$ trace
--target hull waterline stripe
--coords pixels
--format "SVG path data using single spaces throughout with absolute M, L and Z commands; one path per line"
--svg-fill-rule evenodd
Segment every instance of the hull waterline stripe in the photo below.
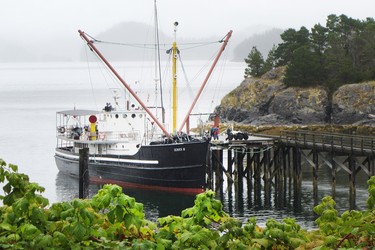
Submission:
M 124 159 L 105 157 L 98 157 L 92 156 L 88 158 L 91 160 L 97 161 L 116 162 L 129 163 L 148 164 L 157 164 L 159 163 L 158 160 L 142 160 L 128 159 Z M 56 151 L 56 155 L 59 155 L 68 158 L 78 160 L 79 158 L 79 156 L 67 154 L 59 152 Z
M 202 193 L 206 190 L 203 187 L 199 188 L 193 188 L 173 187 L 168 187 L 151 185 L 147 185 L 132 183 L 121 181 L 110 179 L 101 179 L 97 177 L 90 177 L 90 182 L 96 184 L 106 184 L 110 183 L 112 184 L 116 184 L 120 186 L 130 188 L 134 188 L 146 190 L 159 191 L 165 191 L 175 193 L 181 193 L 195 195 Z

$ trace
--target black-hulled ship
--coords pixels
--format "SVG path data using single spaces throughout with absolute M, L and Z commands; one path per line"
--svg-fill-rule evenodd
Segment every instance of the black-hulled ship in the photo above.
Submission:
M 113 183 L 125 186 L 139 187 L 143 188 L 198 193 L 204 190 L 206 173 L 206 161 L 209 148 L 209 138 L 195 138 L 181 131 L 185 125 L 188 132 L 188 118 L 200 94 L 198 93 L 179 130 L 175 126 L 175 120 L 173 120 L 173 133 L 169 133 L 162 123 L 157 119 L 151 111 L 142 101 L 103 56 L 84 32 L 79 31 L 80 36 L 86 41 L 89 47 L 104 63 L 122 84 L 127 92 L 133 97 L 137 105 L 129 105 L 123 110 L 113 107 L 108 102 L 101 111 L 89 110 L 80 110 L 76 109 L 57 112 L 56 122 L 57 143 L 55 158 L 58 169 L 62 172 L 72 176 L 79 177 L 79 150 L 85 148 L 89 148 L 89 169 L 90 181 L 96 183 Z M 231 35 L 231 30 L 227 35 L 209 73 L 210 74 L 226 45 Z M 171 50 L 173 62 L 173 69 L 175 71 L 178 49 L 175 41 Z M 201 92 L 207 80 L 208 75 L 200 91 Z M 174 23 L 176 28 L 179 23 Z M 155 131 L 158 127 L 159 134 Z

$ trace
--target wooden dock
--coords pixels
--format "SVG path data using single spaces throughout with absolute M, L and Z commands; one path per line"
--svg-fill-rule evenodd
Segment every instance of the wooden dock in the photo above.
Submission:
M 211 147 L 207 175 L 207 187 L 220 191 L 225 176 L 229 184 L 233 183 L 237 188 L 242 187 L 242 182 L 247 180 L 247 186 L 254 191 L 254 199 L 263 190 L 265 206 L 269 205 L 272 191 L 276 192 L 274 196 L 282 202 L 286 190 L 293 190 L 293 199 L 297 206 L 301 199 L 302 171 L 306 168 L 312 168 L 312 175 L 314 203 L 318 203 L 318 187 L 319 183 L 318 172 L 319 168 L 329 168 L 331 173 L 332 196 L 335 197 L 336 187 L 336 175 L 338 171 L 344 171 L 348 174 L 349 190 L 349 201 L 351 210 L 355 208 L 356 190 L 356 176 L 360 171 L 370 177 L 375 174 L 375 137 L 367 137 L 341 134 L 313 133 L 306 131 L 284 131 L 279 137 L 257 136 L 251 136 L 246 140 L 233 140 L 229 141 L 221 140 L 211 142 Z M 224 151 L 227 155 L 227 162 L 223 162 Z

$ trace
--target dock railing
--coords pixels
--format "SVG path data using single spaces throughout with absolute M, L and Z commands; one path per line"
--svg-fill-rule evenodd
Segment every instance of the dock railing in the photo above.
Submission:
M 375 155 L 375 137 L 367 136 L 353 135 L 330 133 L 316 133 L 308 131 L 282 131 L 279 139 L 285 144 L 290 145 L 297 146 L 305 148 L 317 148 L 329 151 L 341 152 L 346 153 L 352 153 L 366 155 Z

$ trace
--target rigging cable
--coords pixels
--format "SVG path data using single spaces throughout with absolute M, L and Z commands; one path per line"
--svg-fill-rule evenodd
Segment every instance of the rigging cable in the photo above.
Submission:
M 218 91 L 222 88 L 224 75 L 225 70 L 228 56 L 229 52 L 229 46 L 230 42 L 229 42 L 225 51 L 224 52 L 224 56 L 222 60 L 220 61 L 222 62 L 221 65 L 219 72 L 218 79 L 217 77 L 218 81 L 219 84 L 215 84 L 215 89 L 214 87 L 213 95 L 211 99 L 211 104 L 209 108 L 210 111 L 211 109 L 212 111 L 215 100 L 219 98 L 219 96 L 218 96 L 220 91 Z
M 215 56 L 213 55 L 211 58 L 206 61 L 206 62 L 199 70 L 194 76 L 192 79 L 193 80 L 188 80 L 184 65 L 182 62 L 181 56 L 179 56 L 180 61 L 181 65 L 184 75 L 187 85 L 187 90 L 191 101 L 192 100 L 193 100 L 195 96 L 193 96 L 192 88 L 190 83 L 195 81 L 203 72 L 209 65 L 209 64 Z M 197 106 L 193 108 L 195 108 L 198 110 L 199 110 L 199 106 Z M 206 88 L 202 91 L 204 92 Z
M 156 2 L 156 0 L 155 1 L 155 29 L 156 37 L 155 35 L 156 41 L 157 47 L 156 47 L 158 71 L 159 71 L 159 79 L 160 97 L 160 101 L 162 112 L 162 122 L 164 125 L 165 121 L 165 112 L 163 100 L 163 92 L 161 74 L 161 67 L 160 48 L 159 31 L 158 27 L 159 27 L 157 11 Z M 156 103 L 157 105 L 157 101 L 156 99 Z M 156 106 L 155 109 L 157 106 L 156 104 Z
M 87 51 L 88 47 L 84 43 L 85 51 L 86 59 L 88 71 L 89 77 L 89 81 L 91 86 L 91 90 L 94 101 L 94 104 L 97 110 L 98 110 L 98 107 L 96 97 L 94 91 L 94 89 L 92 79 L 90 64 L 88 59 L 88 55 Z
M 125 94 L 124 100 L 126 100 L 126 89 L 122 86 L 118 80 L 110 70 L 108 67 L 104 67 L 107 73 L 108 74 L 104 74 L 103 69 L 103 62 L 99 56 L 91 50 L 94 55 L 95 55 L 96 61 L 97 64 L 101 74 L 107 86 L 108 90 L 114 89 L 109 85 L 109 82 L 106 76 L 107 75 L 109 75 L 111 79 L 111 82 L 118 86 L 120 86 L 121 89 L 124 89 L 124 96 Z M 129 95 L 129 100 L 134 101 L 134 98 Z M 110 95 L 113 97 L 114 92 L 109 91 Z M 92 91 L 95 99 L 95 97 L 94 90 L 93 90 Z M 98 106 L 97 103 L 95 103 L 95 104 L 98 110 Z M 92 88 L 93 89 L 92 80 L 91 82 Z M 95 101 L 96 102 L 96 98 Z M 86 51 L 87 53 L 87 50 Z M 99 63 L 100 62 L 102 63 Z
M 93 43 L 98 43 L 114 45 L 121 46 L 125 46 L 138 48 L 145 49 L 155 50 L 155 43 L 129 43 L 117 42 L 109 41 L 99 40 L 90 35 L 86 33 L 87 36 L 91 38 Z M 187 50 L 199 47 L 206 46 L 216 43 L 220 43 L 224 40 L 218 40 L 220 41 L 200 42 L 194 42 L 180 43 L 177 45 L 181 46 L 196 45 L 184 48 L 184 50 Z M 170 44 L 163 43 L 159 43 L 159 49 L 160 47 L 169 48 Z

